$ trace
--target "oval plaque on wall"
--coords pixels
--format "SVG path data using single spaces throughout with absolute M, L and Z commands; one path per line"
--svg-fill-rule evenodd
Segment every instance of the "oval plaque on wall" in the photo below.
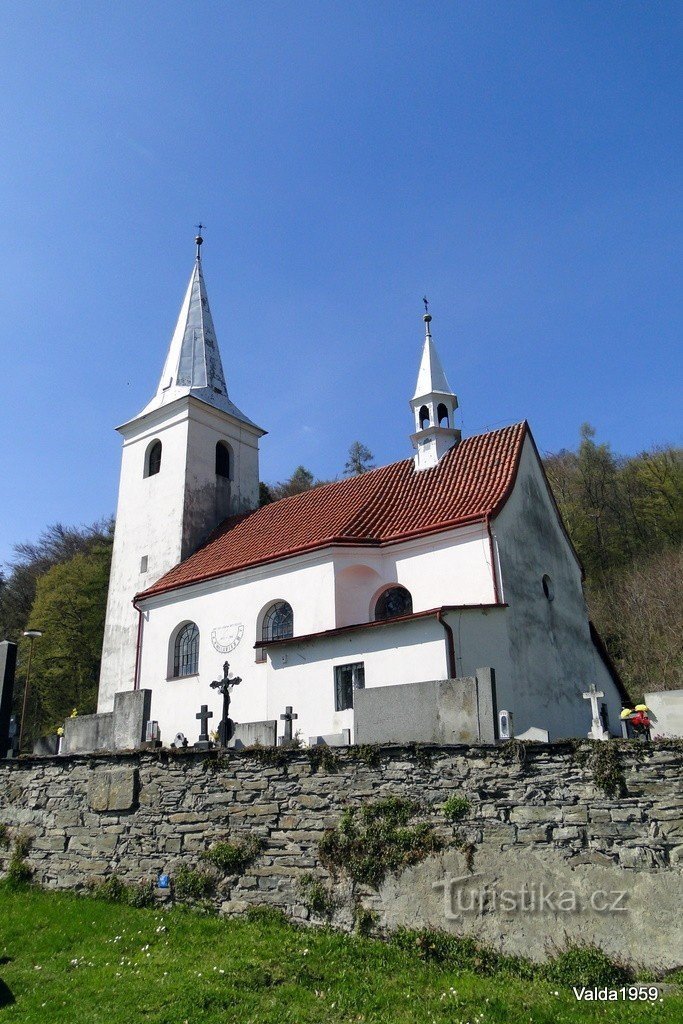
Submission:
M 217 651 L 221 653 L 228 653 L 234 650 L 237 646 L 242 638 L 244 631 L 244 626 L 241 622 L 212 629 L 211 637 L 212 644 Z

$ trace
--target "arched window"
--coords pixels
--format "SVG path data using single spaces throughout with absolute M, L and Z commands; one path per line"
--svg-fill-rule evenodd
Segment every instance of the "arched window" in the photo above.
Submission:
M 199 631 L 195 623 L 190 622 L 182 626 L 175 637 L 173 664 L 173 678 L 178 678 L 198 674 Z
M 158 439 L 152 442 L 147 451 L 146 457 L 145 474 L 146 477 L 158 474 L 160 472 L 162 452 L 162 443 Z
M 375 620 L 386 620 L 398 616 L 412 613 L 413 610 L 411 594 L 407 589 L 401 586 L 393 586 L 382 593 L 377 600 L 375 608 Z
M 223 440 L 216 443 L 215 469 L 216 475 L 225 478 L 230 479 L 230 448 Z
M 422 406 L 419 411 L 419 417 L 420 429 L 424 429 L 426 425 L 427 427 L 430 421 L 430 417 L 429 410 L 427 406 Z
M 291 607 L 287 602 L 279 601 L 270 606 L 264 616 L 262 624 L 261 637 L 263 641 L 286 639 L 293 636 L 293 612 Z
M 437 417 L 438 425 L 441 426 L 443 425 L 443 421 L 445 420 L 445 426 L 448 427 L 449 425 L 449 414 L 448 409 L 446 405 L 440 402 L 437 409 Z

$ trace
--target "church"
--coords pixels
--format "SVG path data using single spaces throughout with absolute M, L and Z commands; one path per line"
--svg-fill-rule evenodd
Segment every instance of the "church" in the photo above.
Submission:
M 151 713 L 165 745 L 181 732 L 193 743 L 199 730 L 197 711 L 207 704 L 215 727 L 221 718 L 222 696 L 210 683 L 221 678 L 225 661 L 240 682 L 232 691 L 230 717 L 237 723 L 273 722 L 281 742 L 287 727 L 286 708 L 294 709 L 296 731 L 304 743 L 329 734 L 354 742 L 354 701 L 360 690 L 472 676 L 481 665 L 494 668 L 497 706 L 513 713 L 516 732 L 540 728 L 552 739 L 587 735 L 592 716 L 581 693 L 593 683 L 602 691 L 601 721 L 605 731 L 618 736 L 623 687 L 589 619 L 582 587 L 582 569 L 553 498 L 531 431 L 526 421 L 464 439 L 453 421 L 458 403 L 436 351 L 428 312 L 416 385 L 411 398 L 411 457 L 259 507 L 259 443 L 266 433 L 233 403 L 229 396 L 205 286 L 198 235 L 195 262 L 155 395 L 137 416 L 117 428 L 124 442 L 97 712 L 112 712 L 115 694 L 140 689 L 151 691 Z

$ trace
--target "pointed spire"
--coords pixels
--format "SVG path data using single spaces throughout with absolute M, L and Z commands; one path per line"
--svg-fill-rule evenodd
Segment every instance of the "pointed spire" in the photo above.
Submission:
M 247 423 L 252 422 L 229 400 L 226 383 L 203 276 L 201 258 L 202 235 L 198 234 L 195 239 L 196 257 L 188 286 L 169 348 L 156 395 L 139 415 L 144 415 L 170 403 L 178 398 L 190 395 Z M 204 226 L 198 224 L 199 231 Z
M 435 393 L 449 395 L 453 394 L 447 380 L 432 338 L 430 327 L 432 317 L 428 310 L 428 301 L 425 296 L 424 300 L 426 312 L 423 317 L 425 325 L 425 338 L 415 392 L 413 396 L 414 400 Z

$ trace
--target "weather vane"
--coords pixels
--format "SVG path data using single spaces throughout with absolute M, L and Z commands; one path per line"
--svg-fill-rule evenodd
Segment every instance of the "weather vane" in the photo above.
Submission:
M 428 315 L 429 313 L 429 302 L 428 298 L 425 296 L 423 297 L 423 301 L 425 308 L 425 314 Z

